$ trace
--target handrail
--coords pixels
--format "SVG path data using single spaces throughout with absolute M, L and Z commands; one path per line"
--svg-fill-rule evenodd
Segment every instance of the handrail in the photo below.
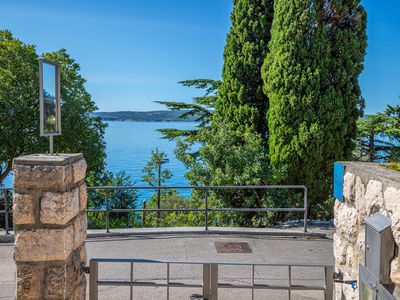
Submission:
M 130 287 L 130 299 L 133 299 L 133 287 L 143 286 L 150 287 L 167 287 L 167 299 L 170 299 L 169 290 L 170 287 L 182 287 L 203 288 L 203 299 L 218 300 L 218 288 L 251 289 L 252 293 L 252 299 L 254 299 L 254 291 L 257 289 L 274 289 L 287 290 L 290 300 L 292 291 L 297 290 L 320 290 L 324 291 L 324 299 L 333 300 L 333 272 L 334 268 L 333 264 L 285 262 L 266 262 L 248 261 L 244 262 L 226 261 L 190 261 L 168 260 L 138 259 L 108 258 L 91 258 L 89 268 L 90 277 L 89 284 L 89 300 L 98 300 L 98 286 L 126 286 Z M 288 267 L 288 285 L 255 284 L 255 269 L 257 266 Z M 203 265 L 203 284 L 187 283 L 170 280 L 170 265 Z M 218 271 L 219 267 L 224 265 L 229 266 L 251 266 L 251 284 L 219 283 L 218 276 Z M 133 275 L 134 264 L 144 264 L 142 263 L 159 264 L 167 265 L 167 272 L 165 282 L 154 281 L 134 280 Z M 300 285 L 292 283 L 292 267 L 317 268 L 323 268 L 324 272 L 323 278 L 324 282 L 324 286 L 312 285 Z M 99 280 L 99 263 L 130 263 L 130 280 Z
M 246 186 L 239 185 L 235 186 L 92 186 L 86 187 L 89 189 L 307 189 L 306 185 L 260 185 Z
M 160 263 L 183 264 L 206 264 L 233 265 L 243 266 L 252 265 L 280 267 L 291 265 L 290 266 L 294 267 L 325 267 L 334 266 L 334 263 L 319 263 L 311 262 L 307 263 L 295 262 L 274 262 L 254 260 L 238 261 L 214 260 L 194 260 L 186 261 L 188 260 L 158 259 L 146 259 L 124 258 L 94 258 L 90 259 L 99 262 L 108 263 L 128 263 L 132 262 L 137 263 Z
M 203 212 L 205 215 L 205 220 L 204 229 L 208 231 L 209 212 L 303 212 L 304 216 L 304 232 L 307 232 L 307 219 L 308 197 L 308 188 L 304 185 L 265 185 L 243 186 L 115 186 L 109 185 L 111 186 L 90 186 L 86 188 L 89 190 L 105 190 L 105 208 L 101 209 L 94 208 L 90 208 L 85 211 L 90 212 L 96 212 L 105 213 L 106 223 L 106 232 L 110 233 L 110 213 L 133 213 L 137 212 L 141 213 L 150 212 Z M 143 190 L 183 189 L 203 190 L 205 195 L 204 198 L 204 208 L 161 208 L 147 209 L 143 208 L 121 209 L 112 209 L 110 206 L 110 190 L 122 190 L 120 189 Z M 210 208 L 208 201 L 208 190 L 271 190 L 273 189 L 299 189 L 303 190 L 303 207 L 299 208 L 288 207 L 280 208 Z M 8 192 L 14 190 L 11 188 L 0 188 L 0 191 L 4 191 L 5 197 L 5 210 L 0 210 L 0 214 L 5 214 L 5 224 L 6 234 L 9 234 L 8 214 L 11 212 L 8 208 L 8 200 L 7 198 Z

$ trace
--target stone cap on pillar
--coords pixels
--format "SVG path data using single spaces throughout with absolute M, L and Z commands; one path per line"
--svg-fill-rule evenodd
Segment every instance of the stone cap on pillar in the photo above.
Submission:
M 75 153 L 73 154 L 55 154 L 51 155 L 47 154 L 32 154 L 18 157 L 13 160 L 13 164 L 24 165 L 36 166 L 40 165 L 53 166 L 62 166 L 73 163 L 84 158 L 82 153 Z
M 15 189 L 34 189 L 54 191 L 62 191 L 85 179 L 87 165 L 82 153 L 77 154 L 59 154 L 55 155 L 41 154 L 34 154 L 18 157 L 13 160 L 14 186 Z

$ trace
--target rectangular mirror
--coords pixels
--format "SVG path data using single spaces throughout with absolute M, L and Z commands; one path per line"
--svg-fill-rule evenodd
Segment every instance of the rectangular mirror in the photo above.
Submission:
M 60 113 L 60 93 L 59 89 L 60 85 L 59 78 L 59 64 L 55 62 L 50 61 L 41 59 L 40 62 L 40 123 L 41 135 L 44 136 L 58 135 L 61 134 Z

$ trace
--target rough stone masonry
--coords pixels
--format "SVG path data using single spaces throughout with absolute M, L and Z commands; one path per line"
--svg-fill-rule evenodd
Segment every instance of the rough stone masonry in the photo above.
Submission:
M 335 201 L 334 218 L 336 230 L 334 237 L 334 246 L 335 266 L 337 272 L 343 272 L 345 280 L 359 280 L 358 273 L 360 263 L 364 264 L 365 256 L 365 221 L 367 217 L 374 213 L 379 212 L 392 220 L 392 230 L 397 247 L 396 254 L 391 263 L 391 270 L 390 277 L 395 287 L 394 293 L 398 298 L 400 294 L 400 258 L 398 249 L 400 245 L 400 172 L 388 169 L 378 164 L 371 163 L 349 162 L 342 162 L 345 166 L 345 171 L 343 185 L 343 202 Z M 353 289 L 349 284 L 335 284 L 336 294 L 335 299 L 358 299 L 359 289 Z
M 14 259 L 17 265 L 17 278 L 16 299 L 85 299 L 86 291 L 86 280 L 84 269 L 86 262 L 85 240 L 87 231 L 86 208 L 87 198 L 85 178 L 87 164 L 81 154 L 61 154 L 59 155 L 29 155 L 16 158 L 13 163 L 14 182 L 13 213 L 15 237 L 15 246 Z

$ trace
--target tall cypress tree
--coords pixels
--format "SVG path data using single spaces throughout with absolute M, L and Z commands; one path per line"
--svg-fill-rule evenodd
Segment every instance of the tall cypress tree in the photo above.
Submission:
M 268 100 L 262 89 L 261 67 L 268 50 L 268 43 L 270 39 L 270 33 L 273 15 L 273 0 L 234 0 L 234 7 L 231 16 L 232 25 L 226 41 L 226 45 L 224 51 L 224 64 L 222 74 L 223 82 L 219 89 L 219 98 L 216 103 L 216 108 L 214 118 L 214 123 L 217 127 L 223 122 L 227 124 L 231 129 L 238 129 L 246 127 L 251 127 L 263 136 L 266 136 L 267 130 L 267 126 L 265 118 L 265 114 L 268 107 Z
M 341 126 L 340 126 L 343 143 L 343 154 L 336 159 L 350 159 L 355 145 L 356 134 L 357 130 L 357 119 L 363 114 L 364 102 L 358 80 L 359 76 L 363 70 L 363 62 L 366 51 L 367 43 L 366 27 L 367 19 L 367 15 L 364 7 L 360 4 L 361 0 L 348 0 L 344 1 L 332 0 L 326 3 L 320 18 L 324 25 L 328 35 L 331 49 L 330 56 L 330 74 L 329 81 L 334 87 L 336 101 L 340 101 L 344 108 L 344 114 Z
M 329 197 L 333 161 L 349 158 L 354 145 L 357 118 L 362 112 L 362 100 L 357 78 L 362 70 L 366 44 L 365 25 L 366 15 L 358 1 L 318 0 L 275 0 L 274 9 L 275 13 L 272 28 L 272 36 L 270 44 L 270 52 L 267 56 L 263 68 L 263 75 L 265 91 L 270 100 L 268 119 L 270 133 L 269 138 L 270 160 L 273 167 L 285 171 L 281 183 L 304 184 L 309 187 L 311 203 L 320 204 Z
M 273 15 L 273 0 L 233 0 L 234 7 L 231 16 L 232 25 L 227 36 L 224 52 L 224 64 L 222 72 L 222 82 L 218 89 L 218 95 L 215 106 L 210 130 L 203 132 L 205 136 L 204 145 L 199 151 L 205 176 L 205 182 L 209 185 L 259 185 L 268 183 L 269 176 L 266 151 L 266 137 L 267 133 L 266 114 L 268 107 L 268 98 L 263 92 L 263 84 L 261 74 L 261 68 L 267 52 Z M 213 192 L 209 199 L 221 207 L 250 207 L 271 206 L 270 200 L 260 191 L 221 190 Z M 265 213 L 257 219 L 253 213 L 230 214 L 223 216 L 222 221 L 228 223 L 234 220 L 235 224 L 248 225 L 267 222 Z

